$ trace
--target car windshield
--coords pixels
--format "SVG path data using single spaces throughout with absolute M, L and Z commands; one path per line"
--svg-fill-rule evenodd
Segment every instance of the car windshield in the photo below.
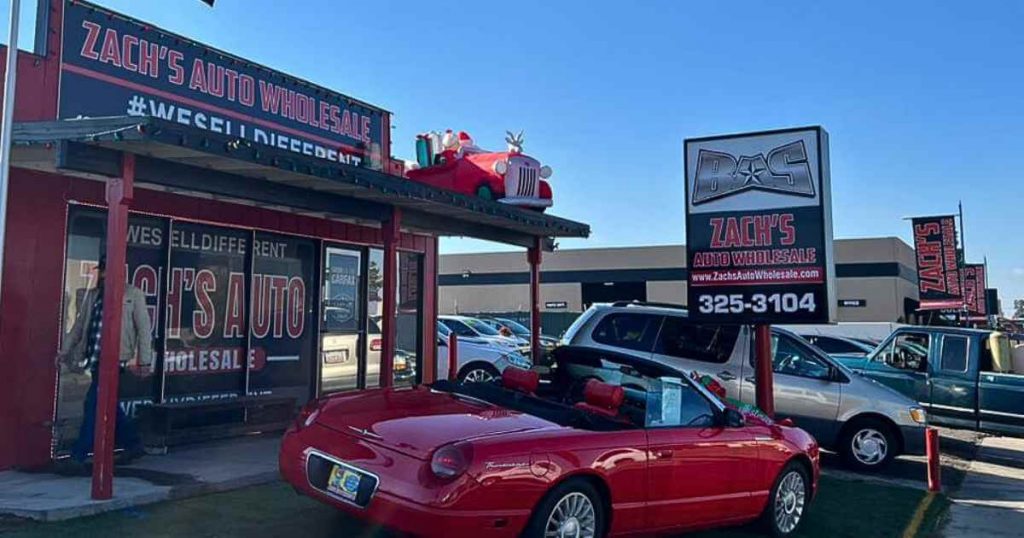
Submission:
M 473 318 L 464 318 L 462 321 L 478 333 L 485 336 L 499 336 L 500 334 L 497 330 L 480 320 Z
M 437 330 L 444 338 L 448 338 L 452 331 L 447 326 L 440 322 L 437 322 Z
M 503 386 L 501 379 L 487 383 L 459 383 L 440 381 L 432 385 L 435 389 L 464 395 L 496 405 L 536 416 L 557 423 L 583 429 L 600 430 L 676 427 L 711 427 L 718 420 L 723 404 L 702 386 L 688 378 L 686 373 L 657 363 L 596 349 L 568 346 L 555 351 L 555 365 L 549 378 L 529 394 L 515 388 Z
M 521 324 L 513 320 L 502 318 L 496 318 L 496 321 L 502 324 L 510 330 L 517 336 L 529 336 L 531 332 L 528 328 Z

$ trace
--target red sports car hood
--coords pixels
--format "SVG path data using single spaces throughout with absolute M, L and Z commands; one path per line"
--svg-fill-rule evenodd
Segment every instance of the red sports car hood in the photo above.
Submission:
M 432 391 L 424 386 L 413 389 L 395 390 L 375 390 L 327 399 L 320 411 L 315 423 L 342 433 L 359 437 L 369 442 L 382 445 L 420 459 L 428 459 L 436 448 L 451 442 L 477 439 L 482 437 L 560 427 L 556 424 L 534 416 L 469 399 Z

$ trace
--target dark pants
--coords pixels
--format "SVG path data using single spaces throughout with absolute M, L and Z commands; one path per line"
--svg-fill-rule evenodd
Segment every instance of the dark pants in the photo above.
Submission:
M 96 423 L 96 412 L 97 390 L 99 379 L 98 372 L 93 370 L 92 381 L 87 393 L 84 404 L 84 414 L 78 437 L 72 449 L 72 456 L 76 461 L 84 462 L 89 454 L 93 450 L 94 434 Z M 142 447 L 142 442 L 134 423 L 122 410 L 117 404 L 115 432 L 115 447 L 130 449 L 136 449 Z

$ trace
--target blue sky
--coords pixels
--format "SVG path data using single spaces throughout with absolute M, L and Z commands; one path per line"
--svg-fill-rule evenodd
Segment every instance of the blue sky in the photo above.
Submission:
M 197 0 L 100 0 L 101 4 L 394 111 L 396 156 L 411 158 L 415 133 L 447 128 L 470 131 L 480 146 L 501 148 L 505 129 L 526 130 L 525 150 L 554 168 L 555 214 L 591 223 L 594 235 L 586 241 L 561 241 L 562 248 L 677 243 L 684 241 L 681 141 L 692 136 L 817 124 L 830 131 L 836 237 L 897 236 L 910 241 L 910 225 L 900 217 L 955 212 L 958 199 L 964 202 L 968 259 L 988 258 L 992 284 L 999 286 L 1005 307 L 1024 295 L 1024 230 L 1021 225 L 1024 179 L 1016 163 L 1024 146 L 1024 2 L 957 2 L 685 1 L 613 2 L 599 1 L 441 2 L 219 0 L 212 11 Z M 494 250 L 499 245 L 446 239 L 444 251 Z

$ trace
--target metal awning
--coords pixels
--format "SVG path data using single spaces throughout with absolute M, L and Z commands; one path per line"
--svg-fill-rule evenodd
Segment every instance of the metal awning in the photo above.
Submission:
M 403 228 L 435 234 L 473 237 L 530 247 L 536 238 L 588 237 L 591 229 L 586 224 L 442 189 L 370 169 L 336 163 L 152 117 L 115 117 L 15 123 L 13 133 L 12 165 L 93 178 L 113 177 L 120 173 L 120 152 L 136 153 L 136 180 L 138 186 L 202 195 L 367 224 L 379 223 L 389 217 L 392 205 L 403 209 Z

